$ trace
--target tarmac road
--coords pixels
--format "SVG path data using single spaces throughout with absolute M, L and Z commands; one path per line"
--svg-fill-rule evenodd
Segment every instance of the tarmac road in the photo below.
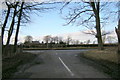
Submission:
M 78 57 L 78 54 L 83 51 L 85 50 L 39 50 L 35 51 L 31 50 L 32 51 L 27 51 L 32 53 L 35 54 L 39 54 L 37 58 L 37 61 L 43 62 L 41 64 L 37 64 L 30 67 L 25 70 L 24 73 L 20 73 L 15 76 L 17 78 L 108 78 L 110 77 L 106 74 L 87 64 L 80 60 L 80 57 Z

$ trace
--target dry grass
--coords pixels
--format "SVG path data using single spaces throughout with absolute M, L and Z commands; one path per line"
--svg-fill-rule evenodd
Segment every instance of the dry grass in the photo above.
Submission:
M 20 53 L 22 54 L 18 54 L 12 57 L 6 58 L 2 60 L 2 78 L 10 78 L 13 73 L 17 71 L 17 67 L 19 66 L 30 62 L 34 59 L 35 59 L 36 55 L 35 54 L 27 53 Z
M 109 48 L 111 47 L 107 48 L 106 49 L 101 51 L 102 50 L 96 50 L 98 49 L 94 50 L 88 51 L 83 52 L 83 54 L 81 54 L 81 56 L 88 60 L 92 61 L 93 62 L 98 65 L 99 66 L 97 66 L 99 70 L 100 68 L 100 71 L 102 71 L 106 73 L 112 77 L 113 78 L 120 78 L 120 74 L 119 76 L 120 72 L 119 71 L 120 65 L 119 64 L 120 60 L 119 62 L 120 56 L 118 53 L 117 55 L 117 48 L 113 47 Z
M 107 48 L 107 49 L 100 51 L 102 50 L 96 50 L 86 51 L 84 54 L 84 56 L 90 58 L 99 60 L 103 60 L 111 62 L 118 63 L 118 55 L 116 49 L 112 48 Z
M 89 49 L 98 48 L 96 47 L 59 47 L 57 48 L 24 48 L 24 50 L 49 50 L 53 49 L 58 50 L 65 50 L 78 49 Z

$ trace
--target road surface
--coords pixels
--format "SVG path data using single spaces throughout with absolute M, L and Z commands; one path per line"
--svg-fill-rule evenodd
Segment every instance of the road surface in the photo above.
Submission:
M 37 58 L 37 61 L 43 62 L 41 64 L 37 64 L 30 67 L 26 69 L 25 70 L 24 72 L 20 73 L 20 70 L 15 76 L 15 78 L 108 78 L 110 77 L 106 74 L 97 70 L 97 69 L 92 66 L 89 65 L 80 60 L 80 57 L 78 57 L 78 54 L 83 51 L 85 50 L 40 50 L 36 51 L 27 51 L 32 53 L 35 54 L 39 54 Z

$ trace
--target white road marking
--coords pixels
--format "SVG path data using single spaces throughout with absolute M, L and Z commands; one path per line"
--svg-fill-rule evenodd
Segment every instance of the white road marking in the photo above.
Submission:
M 71 75 L 71 76 L 75 76 L 74 75 L 72 72 L 63 61 L 60 57 L 58 57 L 60 61 L 61 61 L 64 66 L 68 71 Z

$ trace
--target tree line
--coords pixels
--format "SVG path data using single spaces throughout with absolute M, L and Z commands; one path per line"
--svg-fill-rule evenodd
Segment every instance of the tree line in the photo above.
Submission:
M 47 43 L 54 44 L 60 44 L 65 43 L 63 44 L 70 45 L 71 44 L 72 45 L 85 44 L 97 44 L 97 41 L 95 40 L 91 41 L 90 39 L 82 41 L 78 40 L 79 39 L 74 39 L 70 36 L 67 36 L 64 40 L 62 36 L 55 36 L 47 35 L 42 38 L 44 39 L 36 40 L 32 40 L 35 39 L 31 36 L 29 35 L 24 38 L 24 42 L 18 43 L 22 45 L 23 44 L 32 44 L 33 42 L 37 42 L 43 44 L 49 44 Z M 106 37 L 105 35 L 103 38 L 104 45 L 105 43 L 110 44 L 116 44 L 116 43 L 117 39 L 116 41 L 115 37 L 109 36 Z
M 102 50 L 104 49 L 102 36 L 108 34 L 109 32 L 104 33 L 106 34 L 102 34 L 101 29 L 102 31 L 102 26 L 110 19 L 110 15 L 101 16 L 101 15 L 108 14 L 106 10 L 107 10 L 108 6 L 114 5 L 114 4 L 107 2 L 100 2 L 100 0 L 94 0 L 84 1 L 84 0 L 81 2 L 76 2 L 74 3 L 75 7 L 71 6 L 73 7 L 69 8 L 70 10 L 67 15 L 64 19 L 67 21 L 65 25 L 73 24 L 77 24 L 79 26 L 81 25 L 91 30 L 90 34 L 95 35 L 96 39 L 97 37 L 98 47 L 101 51 Z M 13 33 L 15 34 L 14 41 L 14 52 L 16 52 L 19 31 L 22 25 L 24 25 L 29 22 L 30 22 L 30 14 L 35 13 L 41 12 L 46 10 L 53 9 L 45 6 L 43 7 L 44 4 L 49 4 L 49 2 L 45 3 L 47 2 L 25 2 L 25 0 L 20 0 L 22 1 L 16 0 L 14 1 L 16 2 L 11 2 L 8 0 L 2 3 L 7 6 L 7 9 L 5 10 L 3 10 L 3 15 L 6 16 L 2 19 L 4 20 L 2 26 L 2 34 L 1 32 L 2 40 L 2 46 L 4 40 L 5 32 L 7 32 L 7 39 L 6 46 L 10 44 L 10 40 Z M 120 18 L 118 15 L 118 25 L 115 29 L 118 39 L 118 52 L 120 52 Z M 68 6 L 71 4 L 73 4 L 72 1 L 64 2 L 63 2 L 60 10 L 61 14 L 63 14 L 63 10 Z M 117 10 L 116 12 L 113 11 L 109 13 L 116 13 L 120 14 L 120 10 Z M 50 42 L 49 41 L 49 36 L 46 36 L 46 43 Z M 118 2 L 116 6 L 118 7 L 120 6 L 120 2 Z M 94 33 L 93 29 L 97 30 Z M 66 43 L 69 43 L 69 39 L 71 38 L 68 38 L 68 42 Z M 57 3 L 53 3 L 51 4 L 55 4 Z M 53 40 L 54 41 L 55 37 Z
M 60 36 L 56 36 L 46 35 L 46 37 L 45 35 L 41 41 L 42 44 L 50 44 L 48 43 L 53 44 L 67 44 L 65 45 L 74 44 L 79 44 L 81 42 L 78 40 L 73 40 L 72 37 L 68 36 L 66 39 L 62 39 L 64 38 Z M 33 38 L 33 37 L 29 35 L 25 37 L 24 45 L 25 44 L 31 44 L 33 40 L 34 43 Z M 40 42 L 39 40 L 38 42 Z

